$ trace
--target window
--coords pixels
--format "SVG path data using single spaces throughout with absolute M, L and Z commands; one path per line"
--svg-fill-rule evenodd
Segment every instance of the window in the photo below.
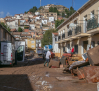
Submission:
M 34 43 L 34 41 L 31 41 L 31 43 Z
M 74 48 L 75 53 L 78 54 L 78 45 L 75 45 Z
M 52 14 L 51 14 L 52 16 L 54 15 Z
M 99 46 L 99 41 L 97 43 Z
M 91 13 L 91 18 L 95 17 L 94 16 L 94 9 Z
M 77 24 L 77 20 L 76 21 L 75 19 L 74 24 Z
M 62 36 L 62 32 L 61 30 L 61 34 Z
M 92 46 L 90 47 L 94 48 L 95 46 L 95 41 L 92 41 L 91 44 Z
M 63 53 L 65 51 L 65 47 L 63 47 Z
M 57 38 L 55 36 L 55 41 L 57 41 Z

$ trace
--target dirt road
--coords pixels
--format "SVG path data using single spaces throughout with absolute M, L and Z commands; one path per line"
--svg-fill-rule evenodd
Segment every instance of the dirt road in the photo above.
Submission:
M 63 74 L 62 71 L 62 69 L 58 68 L 52 68 L 44 67 L 43 63 L 44 61 L 44 60 L 40 58 L 35 58 L 37 59 L 33 59 L 25 62 L 19 62 L 17 66 L 12 67 L 4 66 L 0 67 L 0 91 L 97 91 L 97 86 L 96 82 L 95 84 L 87 84 L 86 81 L 82 80 L 78 80 L 78 78 L 76 77 L 71 76 L 71 74 L 67 73 Z M 65 79 L 64 78 L 64 76 L 66 80 L 58 80 L 57 78 Z M 73 78 L 73 79 L 70 78 L 74 77 Z

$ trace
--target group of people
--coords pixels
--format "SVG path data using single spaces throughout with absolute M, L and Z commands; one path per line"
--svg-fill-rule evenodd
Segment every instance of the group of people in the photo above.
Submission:
M 72 49 L 68 49 L 68 51 L 66 52 L 65 50 L 64 53 L 71 53 L 73 54 L 74 52 L 74 46 Z
M 47 51 L 46 55 L 46 59 L 44 63 L 44 67 L 47 62 L 47 67 L 49 64 L 50 60 L 52 57 L 51 52 L 52 54 L 52 49 L 48 50 L 50 51 Z M 65 50 L 64 53 L 66 53 L 74 54 L 75 53 L 74 48 L 74 46 L 72 49 L 68 49 L 68 51 L 66 52 Z M 92 47 L 89 47 L 89 51 L 91 48 Z

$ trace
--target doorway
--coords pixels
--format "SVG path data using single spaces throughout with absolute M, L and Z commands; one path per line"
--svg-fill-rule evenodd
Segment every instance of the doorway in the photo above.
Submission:
M 63 53 L 65 51 L 65 47 L 63 47 Z
M 87 51 L 87 49 L 88 41 L 83 41 L 83 53 L 86 53 Z
M 75 53 L 78 54 L 78 45 L 75 45 L 74 48 Z

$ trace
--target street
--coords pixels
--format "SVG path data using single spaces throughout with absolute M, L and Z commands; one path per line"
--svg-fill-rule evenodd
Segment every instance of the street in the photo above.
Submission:
M 36 59 L 31 59 L 27 61 L 23 62 L 18 62 L 18 65 L 13 67 L 8 66 L 4 66 L 0 67 L 0 91 L 97 91 L 97 86 L 96 88 L 97 84 L 96 83 L 92 84 L 87 84 L 85 80 L 80 80 L 76 77 L 74 77 L 69 73 L 63 73 L 63 69 L 61 68 L 52 68 L 44 67 L 43 62 L 44 64 L 44 60 L 41 58 L 34 58 Z M 61 78 L 62 80 L 57 79 L 57 78 Z M 65 77 L 65 81 L 64 79 Z

